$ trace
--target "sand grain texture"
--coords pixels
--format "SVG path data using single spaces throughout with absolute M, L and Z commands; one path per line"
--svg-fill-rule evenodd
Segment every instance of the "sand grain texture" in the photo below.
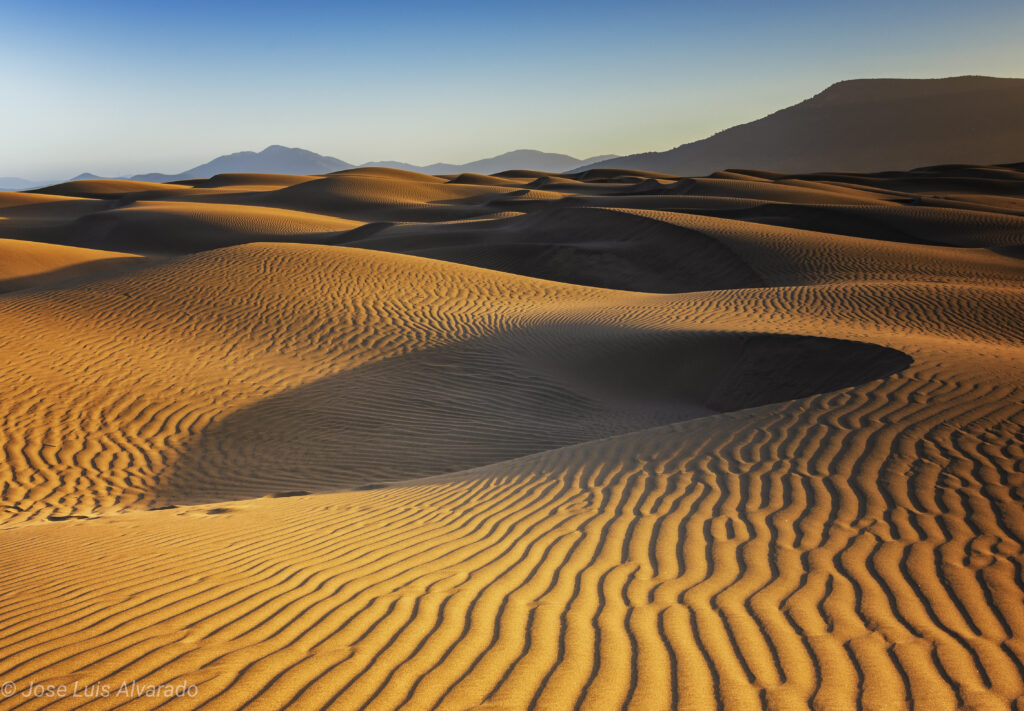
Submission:
M 568 177 L 524 172 L 440 177 L 376 168 L 318 176 L 224 175 L 179 186 L 103 180 L 0 196 L 6 293 L 0 296 L 1 435 L 0 682 L 69 685 L 79 696 L 0 698 L 0 708 L 679 709 L 1024 709 L 1024 344 L 1020 167 L 949 166 L 907 173 L 787 175 L 735 170 L 695 179 L 606 169 Z M 130 682 L 197 686 L 195 698 L 127 697 L 117 691 Z M 95 262 L 105 267 L 64 280 L 17 281 Z

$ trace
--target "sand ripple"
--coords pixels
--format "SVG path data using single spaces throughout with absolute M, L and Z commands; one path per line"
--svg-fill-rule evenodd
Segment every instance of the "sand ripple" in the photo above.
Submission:
M 1024 327 L 1021 323 L 1021 167 L 950 167 L 900 174 L 787 176 L 736 170 L 696 179 L 603 170 L 566 177 L 530 173 L 442 178 L 378 169 L 308 177 L 223 176 L 185 186 L 92 180 L 0 198 L 9 279 L 40 278 L 0 297 L 0 501 L 0 682 L 109 688 L 109 697 L 0 698 L 0 708 L 56 708 L 623 709 L 1024 709 Z M 132 682 L 197 686 L 194 699 L 127 698 L 113 692 Z M 96 251 L 111 234 L 129 254 Z

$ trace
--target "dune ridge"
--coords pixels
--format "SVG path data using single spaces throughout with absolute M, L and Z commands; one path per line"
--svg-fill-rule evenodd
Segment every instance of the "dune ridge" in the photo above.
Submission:
M 103 259 L 105 244 L 149 259 L 0 294 L 0 433 L 0 549 L 8 566 L 0 580 L 0 682 L 109 687 L 110 696 L 0 697 L 0 708 L 603 709 L 1024 709 L 1024 355 L 1021 166 L 942 166 L 903 173 L 788 175 L 736 169 L 700 179 L 605 169 L 574 175 L 423 176 L 376 167 L 323 176 L 220 176 L 158 193 L 139 185 L 57 186 L 45 194 L 0 194 L 0 248 L 63 259 Z M 196 686 L 196 697 L 128 699 L 112 692 L 129 682 Z
M 49 285 L 79 278 L 93 277 L 105 273 L 123 271 L 128 265 L 144 263 L 145 258 L 139 255 L 0 238 L 0 292 L 12 291 Z

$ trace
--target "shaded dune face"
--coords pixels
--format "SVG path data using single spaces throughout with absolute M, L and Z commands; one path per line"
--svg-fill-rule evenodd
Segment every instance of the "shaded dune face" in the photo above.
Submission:
M 609 288 L 668 293 L 759 286 L 763 283 L 756 271 L 716 239 L 690 229 L 628 213 L 600 209 L 555 207 L 541 210 L 522 217 L 448 225 L 407 225 L 374 227 L 365 238 L 362 230 L 354 230 L 339 241 L 349 246 L 406 253 L 546 279 Z
M 659 331 L 590 323 L 526 329 L 392 358 L 359 367 L 262 400 L 213 424 L 192 440 L 159 476 L 167 487 L 154 492 L 159 499 L 213 501 L 230 492 L 251 497 L 272 494 L 300 480 L 309 491 L 325 491 L 459 471 L 544 450 L 670 423 L 838 390 L 890 375 L 907 367 L 912 359 L 899 351 L 870 344 L 802 336 Z
M 706 210 L 703 214 L 758 223 L 815 230 L 819 232 L 914 244 L 996 248 L 1003 247 L 1019 247 L 1024 241 L 1024 216 L 993 214 L 978 210 L 912 206 L 864 207 L 786 205 L 767 203 L 757 207 L 734 210 Z
M 275 208 L 166 201 L 140 201 L 82 217 L 73 224 L 77 242 L 107 249 L 142 247 L 146 253 L 171 255 L 257 241 L 289 241 L 316 243 L 328 241 L 362 224 L 356 221 Z
M 322 176 L 224 175 L 172 185 L 99 180 L 0 197 L 0 326 L 0 680 L 16 684 L 195 684 L 198 695 L 165 703 L 166 708 L 563 710 L 1022 709 L 1024 662 L 1024 291 L 1022 166 L 954 166 L 896 173 L 787 175 L 738 169 L 694 178 L 604 168 L 567 176 L 516 170 L 496 176 L 429 176 L 367 168 Z M 0 708 L 76 707 L 82 700 L 0 698 Z M 115 697 L 89 700 L 94 708 L 156 707 Z
M 620 352 L 609 362 L 594 362 L 582 354 L 571 366 L 584 372 L 596 366 L 602 382 L 625 385 L 655 400 L 668 397 L 697 402 L 715 411 L 729 411 L 802 398 L 821 392 L 836 390 L 890 375 L 907 367 L 913 360 L 900 351 L 871 344 L 805 336 L 770 334 L 689 334 L 682 338 L 665 338 L 645 348 L 645 336 L 623 339 Z
M 224 500 L 297 488 L 322 491 L 452 472 L 561 446 L 729 410 L 800 397 L 887 376 L 910 362 L 898 352 L 871 344 L 780 334 L 753 334 L 739 322 L 710 332 L 699 323 L 716 317 L 697 300 L 591 289 L 408 256 L 328 246 L 271 244 L 214 250 L 99 282 L 67 287 L 52 294 L 28 292 L 0 304 L 0 323 L 32 331 L 0 345 L 9 362 L 4 381 L 14 404 L 3 413 L 9 453 L 2 465 L 13 518 L 79 515 L 168 502 Z
M 881 252 L 895 256 L 900 244 L 937 248 L 932 257 L 917 251 L 903 255 L 915 278 L 964 278 L 952 264 L 965 258 L 976 262 L 981 254 L 941 250 L 942 246 L 983 251 L 986 259 L 1008 256 L 1003 272 L 1015 270 L 1024 228 L 1024 176 L 1011 165 L 986 168 L 948 166 L 901 173 L 788 175 L 742 170 L 723 171 L 702 179 L 604 169 L 563 176 L 515 170 L 498 176 L 429 176 L 383 168 L 349 170 L 324 176 L 225 175 L 177 184 L 142 183 L 130 181 L 79 181 L 0 198 L 0 236 L 149 255 L 179 254 L 256 241 L 324 243 L 400 252 L 581 285 L 662 293 L 765 286 L 762 257 L 750 258 L 736 242 L 764 241 L 770 253 L 777 238 L 794 229 L 832 251 L 845 247 L 847 256 L 829 260 L 833 273 L 878 260 L 875 251 L 862 245 L 846 248 L 841 237 L 874 240 Z M 987 268 L 971 275 L 990 279 Z M 758 225 L 780 228 L 773 232 L 759 231 Z

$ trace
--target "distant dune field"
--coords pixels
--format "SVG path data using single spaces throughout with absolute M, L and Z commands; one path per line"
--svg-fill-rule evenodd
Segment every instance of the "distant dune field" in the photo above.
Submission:
M 319 176 L 228 174 L 170 184 L 88 179 L 0 197 L 0 554 L 0 708 L 416 709 L 635 709 L 1024 709 L 1024 164 L 1000 166 L 942 166 L 898 173 L 789 175 L 737 169 L 697 178 L 605 168 L 564 175 L 530 171 L 434 176 L 384 168 L 362 168 Z M 161 689 L 195 689 L 164 698 Z

